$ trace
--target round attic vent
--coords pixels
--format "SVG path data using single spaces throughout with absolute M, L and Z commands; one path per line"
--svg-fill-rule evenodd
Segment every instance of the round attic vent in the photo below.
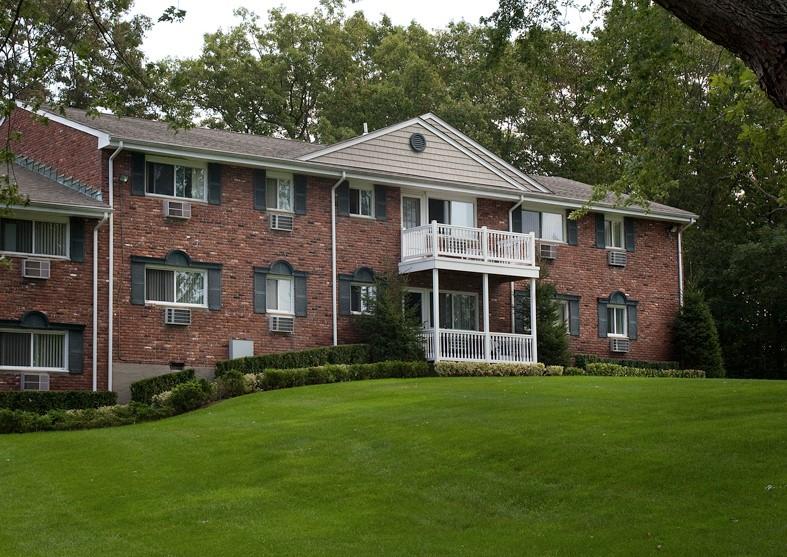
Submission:
M 424 136 L 420 133 L 415 133 L 410 136 L 409 142 L 412 149 L 416 152 L 423 152 L 426 147 L 426 140 Z

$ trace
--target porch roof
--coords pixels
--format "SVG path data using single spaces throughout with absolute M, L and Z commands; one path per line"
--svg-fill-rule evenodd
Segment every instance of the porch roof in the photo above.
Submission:
M 16 184 L 19 194 L 26 198 L 30 205 L 55 206 L 66 208 L 75 208 L 90 209 L 96 212 L 109 209 L 108 205 L 95 197 L 79 191 L 45 175 L 28 169 L 18 164 L 12 164 L 9 169 L 11 173 L 8 177 L 12 183 Z M 4 167 L 2 176 L 7 176 Z

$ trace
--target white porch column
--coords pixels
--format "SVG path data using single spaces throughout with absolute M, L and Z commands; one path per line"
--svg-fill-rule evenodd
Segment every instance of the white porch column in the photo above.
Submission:
M 433 298 L 432 302 L 433 306 L 433 323 L 434 343 L 434 360 L 435 362 L 440 360 L 441 353 L 439 327 L 440 320 L 439 307 L 439 271 L 436 267 L 432 269 L 433 289 Z
M 490 312 L 489 299 L 489 282 L 487 273 L 482 273 L 482 287 L 483 309 L 483 320 L 484 342 L 484 357 L 486 362 L 491 362 L 491 343 L 489 317 Z
M 530 282 L 530 319 L 532 342 L 532 355 L 534 363 L 538 361 L 537 346 L 537 337 L 536 314 L 536 279 L 531 277 Z

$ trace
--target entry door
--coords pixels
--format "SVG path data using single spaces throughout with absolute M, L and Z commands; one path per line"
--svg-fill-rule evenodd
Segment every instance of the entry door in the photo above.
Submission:
M 417 227 L 422 225 L 421 204 L 421 198 L 409 196 L 402 196 L 402 224 L 403 228 L 408 229 Z

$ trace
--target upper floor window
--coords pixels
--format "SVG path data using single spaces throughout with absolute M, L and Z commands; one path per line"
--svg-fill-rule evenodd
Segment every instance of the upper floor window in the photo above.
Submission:
M 9 331 L 0 331 L 0 369 L 16 369 L 21 368 L 51 371 L 66 371 L 66 353 L 67 345 L 65 332 L 50 333 Z
M 290 315 L 294 314 L 294 282 L 292 276 L 268 276 L 266 283 L 266 289 L 267 311 L 273 313 L 281 313 Z
M 286 212 L 293 212 L 294 200 L 294 190 L 292 177 L 272 177 L 270 176 L 266 178 L 266 208 L 270 210 L 276 210 Z
M 68 253 L 68 225 L 64 222 L 57 222 L 15 219 L 0 219 L 0 245 L 3 251 L 25 254 L 65 257 Z
M 564 214 L 544 211 L 522 210 L 522 228 L 521 232 L 526 234 L 533 233 L 536 238 L 547 241 L 561 242 L 565 242 L 564 227 Z
M 605 215 L 604 220 L 605 246 L 608 248 L 617 248 L 622 249 L 624 246 L 624 226 L 623 219 L 624 218 L 610 215 Z
M 349 215 L 372 217 L 374 216 L 374 188 L 370 186 L 368 187 L 355 185 L 349 187 Z
M 428 222 L 435 221 L 439 223 L 472 228 L 475 226 L 475 207 L 473 203 L 469 201 L 450 200 L 434 199 L 430 198 L 428 204 Z
M 147 157 L 147 168 L 146 193 L 156 195 L 197 200 L 207 200 L 207 175 L 206 168 L 195 163 L 187 164 L 177 161 Z
M 207 282 L 206 271 L 202 270 L 170 269 L 146 267 L 145 272 L 145 302 L 175 304 L 192 306 L 205 307 L 207 298 Z

